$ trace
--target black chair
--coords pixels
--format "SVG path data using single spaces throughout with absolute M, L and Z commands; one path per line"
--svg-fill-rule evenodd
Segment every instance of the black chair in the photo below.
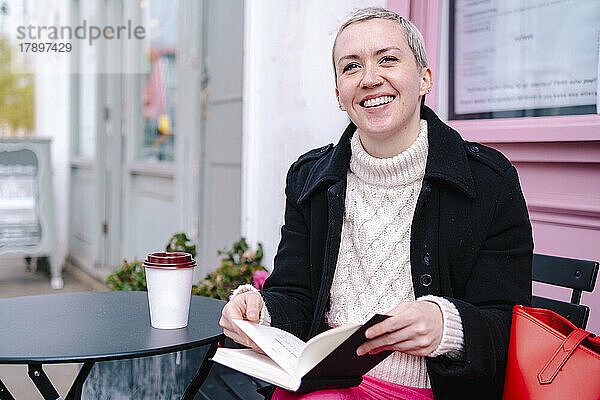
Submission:
M 570 303 L 557 300 L 533 296 L 532 303 L 533 307 L 549 309 L 561 315 L 566 318 L 578 327 L 585 329 L 589 315 L 589 307 L 579 304 L 581 297 L 582 291 L 593 292 L 599 269 L 599 263 L 595 261 L 582 260 L 558 257 L 538 254 L 534 254 L 532 262 L 532 275 L 533 281 L 545 283 L 573 289 Z

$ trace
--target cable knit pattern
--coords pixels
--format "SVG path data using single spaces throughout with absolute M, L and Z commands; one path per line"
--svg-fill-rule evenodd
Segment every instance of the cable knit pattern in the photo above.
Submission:
M 413 144 L 400 154 L 391 158 L 381 159 L 370 156 L 363 148 L 357 131 L 351 140 L 352 155 L 347 180 L 344 218 L 338 260 L 331 290 L 331 306 L 327 313 L 327 321 L 330 326 L 338 326 L 353 322 L 363 323 L 376 313 L 386 313 L 403 301 L 415 301 L 412 283 L 410 260 L 410 229 L 425 170 L 428 150 L 427 127 L 426 121 L 421 120 L 419 135 Z M 368 373 L 369 375 L 394 383 L 415 387 L 430 387 L 424 358 L 395 352 Z

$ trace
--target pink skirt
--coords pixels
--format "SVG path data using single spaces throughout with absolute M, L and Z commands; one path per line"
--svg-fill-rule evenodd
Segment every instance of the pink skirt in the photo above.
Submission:
M 301 394 L 294 393 L 280 388 L 276 389 L 271 400 L 314 400 L 318 399 L 333 400 L 429 400 L 433 399 L 433 394 L 431 389 L 410 387 L 387 382 L 380 379 L 365 375 L 362 382 L 359 386 L 350 388 L 325 390 Z

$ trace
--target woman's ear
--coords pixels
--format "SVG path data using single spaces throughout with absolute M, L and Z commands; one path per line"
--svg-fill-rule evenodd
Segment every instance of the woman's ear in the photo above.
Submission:
M 336 87 L 335 92 L 336 96 L 339 106 L 340 110 L 345 111 L 346 111 L 346 107 L 345 106 L 342 102 L 340 98 L 340 94 L 338 89 Z
M 421 82 L 420 91 L 419 95 L 425 95 L 429 93 L 430 93 L 432 86 L 432 73 L 429 67 L 423 67 L 423 74 Z

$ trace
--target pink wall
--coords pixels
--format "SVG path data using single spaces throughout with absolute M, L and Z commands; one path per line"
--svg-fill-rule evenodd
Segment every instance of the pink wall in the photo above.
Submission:
M 534 231 L 535 252 L 567 257 L 600 260 L 600 115 L 570 116 L 459 121 L 449 121 L 450 125 L 459 131 L 465 139 L 477 141 L 498 149 L 504 153 L 518 169 L 524 194 L 527 202 Z M 435 0 L 388 0 L 388 8 L 409 17 L 423 32 L 434 81 L 437 81 L 438 68 L 447 68 L 448 60 L 439 60 L 439 32 L 440 0 Z M 600 283 L 595 290 L 582 296 L 582 303 L 591 307 L 591 313 L 587 329 L 600 335 Z M 570 297 L 569 291 L 540 284 L 534 284 L 534 294 L 566 300 Z M 428 96 L 427 104 L 436 110 L 437 102 L 434 91 Z
M 387 3 L 387 8 L 394 11 L 399 14 L 405 17 L 410 16 L 410 11 L 411 1 L 409 0 L 388 0 Z

